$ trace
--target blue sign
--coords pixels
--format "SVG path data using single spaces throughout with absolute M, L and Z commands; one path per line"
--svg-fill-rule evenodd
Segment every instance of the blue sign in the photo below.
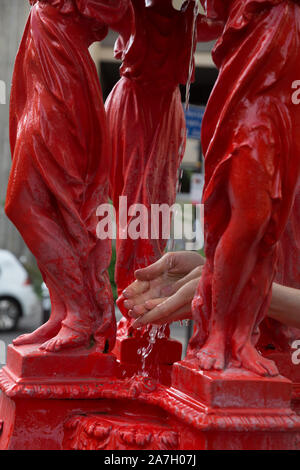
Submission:
M 205 111 L 205 107 L 203 106 L 190 105 L 188 110 L 184 109 L 186 121 L 187 133 L 187 138 L 192 139 L 200 140 L 201 134 L 201 129 L 203 117 Z

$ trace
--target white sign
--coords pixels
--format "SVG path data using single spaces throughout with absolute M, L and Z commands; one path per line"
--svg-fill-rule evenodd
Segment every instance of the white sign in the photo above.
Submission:
M 201 203 L 202 199 L 203 190 L 204 184 L 204 178 L 202 174 L 198 173 L 194 173 L 191 178 L 191 184 L 190 197 L 191 201 L 193 204 L 197 204 Z

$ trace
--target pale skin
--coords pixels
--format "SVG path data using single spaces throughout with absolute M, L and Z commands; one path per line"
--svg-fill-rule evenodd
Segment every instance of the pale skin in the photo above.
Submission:
M 171 323 L 178 320 L 191 319 L 191 305 L 202 271 L 205 260 L 202 256 L 195 252 L 177 252 L 165 254 L 159 261 L 148 267 L 135 272 L 136 280 L 122 293 L 125 298 L 124 305 L 129 311 L 129 316 L 136 319 L 132 327 L 137 328 L 150 324 L 158 324 Z M 286 325 L 300 329 L 300 290 L 287 287 L 273 283 L 271 304 L 268 312 L 268 316 Z

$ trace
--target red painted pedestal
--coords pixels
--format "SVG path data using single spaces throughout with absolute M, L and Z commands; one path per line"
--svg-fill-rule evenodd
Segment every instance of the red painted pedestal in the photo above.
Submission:
M 142 357 L 139 353 L 140 349 L 149 347 L 149 341 L 147 337 L 143 338 L 133 337 L 119 337 L 117 339 L 115 349 L 113 351 L 117 358 L 123 371 L 124 376 L 129 377 L 133 376 L 135 374 L 147 374 L 161 383 L 167 386 L 171 385 L 172 366 L 175 362 L 180 361 L 182 352 L 182 344 L 178 341 L 167 338 L 157 339 L 156 340 L 150 353 L 143 364 Z
M 138 376 L 123 378 L 128 373 L 112 354 L 100 354 L 93 349 L 51 354 L 38 351 L 36 347 L 9 347 L 7 365 L 0 373 L 2 394 L 0 398 L 0 449 L 143 449 L 169 449 L 183 450 L 206 449 L 300 449 L 300 417 L 291 408 L 292 383 L 281 376 L 273 379 L 259 377 L 245 371 L 233 369 L 220 373 L 214 372 L 208 373 L 199 371 L 192 362 L 183 361 L 173 365 L 172 384 L 170 388 L 149 377 Z M 43 377 L 38 374 L 42 369 Z

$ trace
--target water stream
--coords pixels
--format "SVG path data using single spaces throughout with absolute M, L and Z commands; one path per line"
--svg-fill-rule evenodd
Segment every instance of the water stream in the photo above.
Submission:
M 148 372 L 146 370 L 146 359 L 148 358 L 152 351 L 157 339 L 161 339 L 165 338 L 165 330 L 167 326 L 167 324 L 161 326 L 156 325 L 152 325 L 150 330 L 149 333 L 149 342 L 147 347 L 140 348 L 137 352 L 141 357 L 142 364 L 142 368 L 138 375 L 141 375 L 146 377 L 148 376 Z

